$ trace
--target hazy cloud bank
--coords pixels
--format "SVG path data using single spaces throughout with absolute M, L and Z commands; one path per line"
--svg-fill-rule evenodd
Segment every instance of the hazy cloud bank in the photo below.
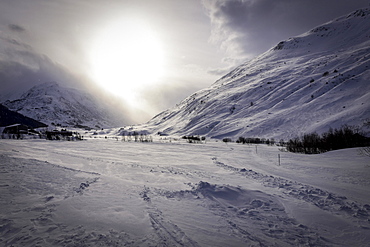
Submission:
M 318 0 L 215 0 L 203 0 L 203 4 L 208 14 L 212 25 L 211 42 L 220 45 L 221 49 L 225 50 L 232 64 L 237 64 L 246 59 L 251 58 L 267 50 L 275 44 L 292 36 L 298 35 L 314 27 L 337 17 L 355 9 L 364 7 L 369 5 L 368 0 L 356 0 L 352 1 L 344 0 L 326 0 L 324 1 Z

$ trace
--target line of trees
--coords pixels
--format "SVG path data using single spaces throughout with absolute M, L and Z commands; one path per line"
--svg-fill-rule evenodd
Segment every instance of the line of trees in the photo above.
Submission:
M 152 136 L 134 131 L 135 132 L 123 133 L 122 136 L 122 141 L 126 141 L 131 142 L 129 141 L 142 142 L 153 142 L 153 140 Z
M 201 142 L 206 140 L 206 137 L 203 136 L 203 137 L 196 135 L 197 136 L 191 135 L 189 136 L 183 136 L 182 139 L 186 139 L 188 143 L 203 143 Z
M 275 143 L 275 142 L 274 138 L 269 139 L 263 138 L 251 138 L 239 137 L 236 141 L 236 143 L 247 144 L 261 144 L 274 145 Z
M 320 135 L 314 132 L 315 133 L 306 134 L 301 137 L 297 137 L 289 140 L 286 145 L 287 150 L 291 152 L 310 154 L 316 154 L 339 149 L 358 147 L 363 147 L 370 146 L 370 138 L 367 137 L 356 128 L 345 125 L 338 129 L 334 129 L 330 128 L 329 131 L 324 133 Z

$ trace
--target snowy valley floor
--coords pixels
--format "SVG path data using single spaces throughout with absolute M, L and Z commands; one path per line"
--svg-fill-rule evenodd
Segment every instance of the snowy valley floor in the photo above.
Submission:
M 360 155 L 358 148 L 330 152 L 318 155 L 293 154 L 279 151 L 279 147 L 262 145 L 244 145 L 232 143 L 210 142 L 203 144 L 190 144 L 178 141 L 167 142 L 139 143 L 100 139 L 76 142 L 36 140 L 0 140 L 0 246 L 367 246 L 370 241 L 370 157 Z M 278 165 L 278 153 L 281 157 L 281 166 Z

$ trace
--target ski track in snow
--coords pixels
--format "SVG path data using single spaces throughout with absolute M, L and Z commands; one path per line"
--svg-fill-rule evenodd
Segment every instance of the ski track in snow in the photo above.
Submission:
M 303 184 L 295 181 L 291 181 L 280 177 L 269 176 L 252 170 L 253 169 L 238 168 L 225 164 L 217 160 L 217 158 L 212 158 L 214 164 L 223 168 L 237 173 L 247 178 L 245 179 L 251 179 L 256 180 L 264 184 L 265 186 L 282 190 L 284 194 L 288 195 L 301 200 L 311 203 L 321 209 L 329 211 L 333 213 L 348 216 L 363 224 L 363 228 L 370 228 L 370 204 L 361 205 L 353 201 L 349 200 L 344 196 L 337 195 L 333 193 L 308 185 Z
M 97 173 L 87 172 L 35 160 L 29 160 L 17 158 L 11 158 L 1 154 L 0 158 L 2 161 L 0 165 L 1 183 L 0 187 L 1 195 L 1 203 L 0 234 L 1 232 L 0 244 L 4 244 L 4 246 L 41 246 L 46 244 L 43 235 L 52 235 L 56 232 L 60 232 L 60 236 L 47 244 L 54 244 L 67 245 L 74 242 L 81 234 L 78 229 L 68 229 L 68 226 L 62 225 L 53 221 L 53 216 L 60 201 L 73 197 L 82 195 L 84 190 L 90 185 L 98 181 Z M 76 235 L 68 233 L 76 231 Z
M 359 246 L 366 246 L 366 238 L 363 233 L 368 233 L 370 228 L 369 204 L 362 205 L 339 194 L 300 182 L 247 169 L 220 162 L 231 150 L 234 155 L 248 151 L 239 146 L 227 146 L 214 144 L 197 146 L 190 144 L 184 145 L 142 144 L 148 153 L 155 154 L 148 159 L 128 159 L 135 148 L 126 143 L 89 141 L 81 144 L 84 149 L 77 152 L 66 144 L 51 142 L 65 151 L 47 146 L 44 142 L 31 142 L 25 146 L 22 142 L 6 141 L 10 147 L 6 150 L 1 150 L 0 179 L 0 245 L 10 246 L 150 246 L 343 246 L 356 243 L 355 235 L 359 238 Z M 281 200 L 286 200 L 305 205 L 309 204 L 342 220 L 346 220 L 353 231 L 352 239 L 341 242 L 346 236 L 331 236 L 330 228 L 323 228 L 307 225 L 289 214 L 287 207 Z M 113 156 L 89 150 L 97 145 L 108 148 Z M 182 152 L 171 158 L 168 150 L 174 147 Z M 159 162 L 151 161 L 159 155 L 165 155 Z M 188 169 L 187 165 L 192 159 L 194 164 Z M 117 151 L 122 152 L 122 158 L 117 158 Z M 126 156 L 121 145 L 128 148 Z M 191 155 L 197 158 L 181 161 L 186 159 Z M 47 150 L 48 156 L 39 156 Z M 63 213 L 71 214 L 64 219 Z M 97 215 L 98 219 L 89 220 Z
M 189 197 L 199 201 L 200 204 L 222 220 L 224 225 L 228 226 L 230 234 L 250 246 L 269 246 L 273 243 L 274 246 L 282 246 L 287 244 L 293 246 L 299 245 L 308 246 L 327 246 L 328 242 L 317 233 L 308 228 L 308 227 L 298 223 L 293 219 L 288 217 L 283 206 L 272 196 L 260 191 L 245 190 L 228 185 L 214 185 L 202 181 L 198 184 L 193 186 L 193 190 L 177 191 L 163 191 L 149 192 L 155 195 L 161 195 L 170 198 L 175 198 L 186 203 Z M 148 200 L 147 190 L 143 197 L 144 200 Z
M 151 198 L 147 195 L 150 193 L 150 189 L 148 187 L 144 187 L 143 191 L 139 193 L 141 197 L 148 205 L 147 211 L 149 216 L 150 220 L 152 226 L 155 231 L 156 237 L 160 240 L 159 242 L 163 243 L 163 246 L 198 246 L 198 244 L 187 236 L 179 227 L 168 220 L 165 219 L 162 212 L 155 206 L 151 202 Z

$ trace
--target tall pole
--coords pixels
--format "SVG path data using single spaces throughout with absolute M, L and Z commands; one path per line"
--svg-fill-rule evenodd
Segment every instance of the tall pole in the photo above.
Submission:
M 280 167 L 280 154 L 278 154 L 278 164 Z

